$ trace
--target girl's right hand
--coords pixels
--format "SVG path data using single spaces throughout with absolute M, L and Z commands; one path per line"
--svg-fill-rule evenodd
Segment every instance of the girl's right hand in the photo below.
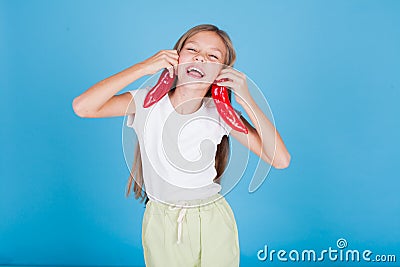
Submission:
M 151 57 L 145 60 L 140 63 L 144 68 L 145 69 L 147 74 L 153 74 L 157 73 L 160 69 L 167 68 L 169 71 L 171 79 L 172 77 L 173 79 L 174 71 L 174 66 L 178 64 L 178 60 L 179 56 L 177 52 L 177 50 L 161 50 Z

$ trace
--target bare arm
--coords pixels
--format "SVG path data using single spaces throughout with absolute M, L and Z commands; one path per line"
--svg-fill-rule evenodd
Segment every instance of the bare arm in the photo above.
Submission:
M 128 85 L 144 75 L 152 74 L 156 73 L 159 69 L 170 67 L 177 64 L 178 56 L 176 50 L 161 50 L 156 54 L 142 62 L 134 65 L 97 83 L 84 92 L 80 95 L 74 98 L 72 105 L 74 111 L 78 116 L 91 118 L 98 117 L 123 116 L 127 114 L 135 113 L 136 109 L 132 96 L 129 92 L 117 95 L 117 93 Z
M 251 121 L 255 125 L 255 129 L 244 117 L 240 117 L 250 132 L 247 135 L 233 129 L 231 131 L 231 135 L 235 138 L 242 144 L 247 147 L 267 163 L 278 169 L 283 169 L 289 166 L 291 157 L 279 133 L 274 126 L 262 111 L 251 96 L 249 95 L 245 101 L 249 104 L 243 106 L 244 109 L 249 116 Z
M 218 84 L 223 86 L 227 86 L 233 89 L 236 101 L 244 108 L 254 126 L 251 126 L 242 116 L 242 120 L 250 132 L 246 135 L 233 129 L 231 130 L 232 136 L 236 138 L 239 142 L 247 147 L 262 159 L 276 168 L 281 169 L 287 168 L 290 163 L 291 157 L 280 135 L 274 126 L 265 115 L 251 95 L 248 89 L 245 75 L 231 68 L 227 69 L 223 69 L 217 79 L 228 78 L 228 81 L 220 82 Z
M 101 81 L 91 87 L 73 100 L 73 109 L 76 114 L 81 117 L 99 117 L 122 116 L 129 113 L 135 113 L 135 109 L 134 100 L 131 105 L 129 105 L 132 99 L 131 94 L 128 92 L 118 95 L 115 94 L 128 85 L 146 74 L 139 63 L 128 68 Z M 128 104 L 130 109 L 128 111 Z

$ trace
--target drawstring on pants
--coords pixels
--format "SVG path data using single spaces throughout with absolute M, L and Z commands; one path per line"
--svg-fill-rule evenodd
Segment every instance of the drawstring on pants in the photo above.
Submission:
M 178 244 L 182 243 L 181 242 L 182 227 L 183 219 L 186 213 L 187 209 L 186 207 L 182 206 L 183 207 L 179 207 L 176 205 L 174 206 L 169 206 L 169 210 L 171 210 L 180 209 L 180 210 L 177 221 L 178 223 L 177 243 Z M 185 205 L 189 203 L 187 203 L 182 204 Z

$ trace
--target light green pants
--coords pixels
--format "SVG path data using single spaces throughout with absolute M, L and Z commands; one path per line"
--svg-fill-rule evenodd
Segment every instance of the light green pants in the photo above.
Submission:
M 209 198 L 201 200 L 191 201 L 177 205 L 169 205 L 156 201 L 149 200 L 146 207 L 143 219 L 142 230 L 142 242 L 144 253 L 145 262 L 147 267 L 225 267 L 232 267 L 239 266 L 240 253 L 237 227 L 233 212 L 223 195 L 217 194 Z

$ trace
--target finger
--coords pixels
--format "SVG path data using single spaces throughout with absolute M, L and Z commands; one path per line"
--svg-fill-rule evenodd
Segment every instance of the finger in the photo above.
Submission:
M 173 66 L 168 67 L 166 68 L 168 69 L 170 78 L 173 78 L 174 74 L 174 70 Z
M 247 80 L 247 78 L 245 74 L 239 71 L 233 69 L 229 69 L 229 70 L 220 71 L 220 75 L 229 75 L 230 78 L 236 81 L 241 82 L 246 82 Z
M 222 86 L 227 87 L 234 88 L 235 84 L 234 82 L 230 81 L 226 81 L 222 82 L 217 82 L 218 87 L 219 86 Z
M 221 73 L 224 73 L 234 71 L 232 67 L 231 66 L 223 65 L 225 66 L 221 69 Z
M 160 53 L 155 59 L 157 62 L 157 60 L 178 61 L 179 56 L 175 55 L 175 54 L 164 51 L 162 52 L 164 53 Z
M 235 82 L 239 80 L 239 77 L 232 73 L 225 73 L 223 74 L 219 74 L 221 75 L 217 76 L 216 80 L 218 81 L 223 79 L 227 79 L 232 81 Z
M 174 73 L 176 72 L 175 68 L 178 64 L 178 61 L 174 59 L 170 59 L 170 58 L 167 60 L 167 64 L 169 64 L 169 67 L 166 68 L 168 69 L 170 73 L 170 77 L 172 78 L 174 77 Z
M 163 64 L 165 68 L 170 67 L 171 65 L 173 66 L 178 64 L 178 61 L 175 59 L 169 56 L 165 55 L 164 55 L 162 59 L 159 60 L 162 62 L 159 62 Z
M 164 56 L 167 57 L 173 60 L 178 61 L 179 57 L 180 56 L 176 56 L 174 55 L 169 54 Z
M 167 67 L 171 67 L 171 69 L 172 73 L 176 72 L 176 69 L 178 65 L 176 61 L 168 61 L 167 64 L 168 64 Z
M 244 73 L 238 71 L 231 68 L 229 69 L 224 69 L 220 71 L 220 74 L 228 74 L 228 75 L 230 74 L 235 76 L 240 79 L 245 77 Z
M 176 59 L 177 60 L 179 56 L 177 52 L 177 50 L 168 50 L 167 53 L 167 55 L 171 57 Z
M 176 50 L 168 50 L 169 52 L 173 54 L 178 55 L 178 51 Z

